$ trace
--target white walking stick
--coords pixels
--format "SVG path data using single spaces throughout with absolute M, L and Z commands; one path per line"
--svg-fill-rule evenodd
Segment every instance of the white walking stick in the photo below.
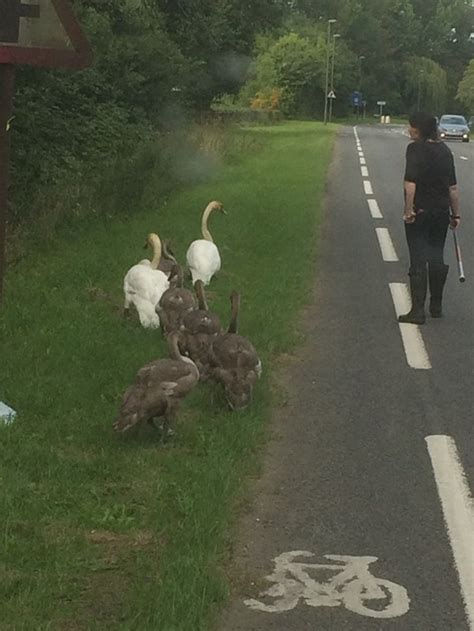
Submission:
M 455 250 L 458 268 L 459 278 L 459 282 L 465 282 L 465 277 L 462 258 L 461 251 L 457 237 L 456 230 L 453 230 L 453 234 Z

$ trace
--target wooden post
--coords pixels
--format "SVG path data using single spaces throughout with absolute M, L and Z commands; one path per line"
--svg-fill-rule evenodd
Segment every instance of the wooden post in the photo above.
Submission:
M 5 253 L 6 247 L 7 207 L 8 197 L 9 171 L 10 135 L 7 126 L 11 115 L 14 85 L 14 69 L 13 65 L 7 64 L 0 64 L 0 303 L 2 302 L 6 263 L 6 257 Z

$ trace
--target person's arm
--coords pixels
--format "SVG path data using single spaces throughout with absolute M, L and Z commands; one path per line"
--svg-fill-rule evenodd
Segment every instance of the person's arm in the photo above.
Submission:
M 459 226 L 460 222 L 459 195 L 457 183 L 449 187 L 449 192 L 451 211 L 451 228 L 455 229 Z
M 406 162 L 404 180 L 404 207 L 403 220 L 407 223 L 413 223 L 416 218 L 416 214 L 414 211 L 414 202 L 416 190 L 416 184 L 418 173 L 417 146 L 414 142 L 407 146 L 406 155 Z
M 413 223 L 416 218 L 416 214 L 414 210 L 414 202 L 416 190 L 416 183 L 414 182 L 404 180 L 404 197 L 405 201 L 404 208 L 403 220 L 407 223 Z
M 451 151 L 450 154 L 450 167 L 448 176 L 449 180 L 449 193 L 451 213 L 450 225 L 451 229 L 456 229 L 460 222 L 459 199 L 459 194 L 457 185 L 457 181 L 455 169 L 454 157 Z

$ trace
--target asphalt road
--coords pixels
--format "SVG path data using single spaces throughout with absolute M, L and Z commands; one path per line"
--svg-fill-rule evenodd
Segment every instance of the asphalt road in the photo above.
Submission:
M 445 297 L 445 317 L 439 320 L 428 318 L 425 326 L 404 325 L 405 347 L 395 313 L 392 290 L 407 282 L 408 257 L 402 221 L 402 184 L 405 148 L 408 141 L 401 126 L 363 126 L 344 129 L 338 139 L 328 185 L 328 197 L 311 307 L 305 316 L 306 344 L 287 370 L 285 385 L 288 395 L 286 405 L 277 412 L 263 477 L 256 485 L 254 499 L 242 521 L 233 570 L 235 592 L 232 604 L 220 621 L 219 631 L 366 631 L 387 629 L 409 631 L 474 631 L 474 508 L 469 489 L 474 491 L 474 434 L 473 430 L 474 324 L 474 144 L 450 144 L 455 157 L 461 194 L 462 226 L 458 232 L 463 251 L 467 282 L 458 283 L 451 233 L 447 237 L 446 260 L 451 266 Z M 394 251 L 384 255 L 394 261 L 384 261 L 375 228 L 387 228 Z M 375 199 L 382 217 L 374 220 L 366 200 Z M 291 551 L 304 551 L 308 556 L 281 557 Z M 343 555 L 357 558 L 328 560 L 323 555 Z M 362 180 L 370 181 L 373 193 L 366 193 Z M 409 365 L 421 359 L 422 369 Z M 355 145 L 359 136 L 362 156 Z M 374 557 L 370 564 L 359 557 Z

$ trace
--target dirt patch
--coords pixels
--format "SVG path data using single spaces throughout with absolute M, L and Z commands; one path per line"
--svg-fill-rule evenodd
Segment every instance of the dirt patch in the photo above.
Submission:
M 105 530 L 92 530 L 86 536 L 86 540 L 91 543 L 96 544 L 106 545 L 110 547 L 129 548 L 143 548 L 153 543 L 154 539 L 152 534 L 147 531 L 135 531 L 132 533 L 123 534 Z
M 107 292 L 101 288 L 92 286 L 87 288 L 87 294 L 89 299 L 93 302 L 97 302 L 101 303 L 105 305 L 114 313 L 119 315 L 123 315 L 123 300 L 116 297 L 117 296 Z
M 0 563 L 0 577 L 1 593 L 6 595 L 15 590 L 16 587 L 20 582 L 22 578 L 22 574 L 17 570 Z
M 86 542 L 97 549 L 97 558 L 93 566 L 85 576 L 78 579 L 78 591 L 77 598 L 68 602 L 69 608 L 74 610 L 70 617 L 60 620 L 55 628 L 66 631 L 89 631 L 93 620 L 94 628 L 107 629 L 117 629 L 126 619 L 127 613 L 123 605 L 127 600 L 126 595 L 136 581 L 136 569 L 133 557 L 135 553 L 160 544 L 151 532 L 144 530 L 139 530 L 126 533 L 120 533 L 107 530 L 92 530 L 84 535 Z
M 149 531 L 134 531 L 130 533 L 118 533 L 106 530 L 93 530 L 86 534 L 86 540 L 90 543 L 95 545 L 99 548 L 101 557 L 100 561 L 98 565 L 98 569 L 108 569 L 121 566 L 133 551 L 145 549 L 154 543 L 154 537 Z

